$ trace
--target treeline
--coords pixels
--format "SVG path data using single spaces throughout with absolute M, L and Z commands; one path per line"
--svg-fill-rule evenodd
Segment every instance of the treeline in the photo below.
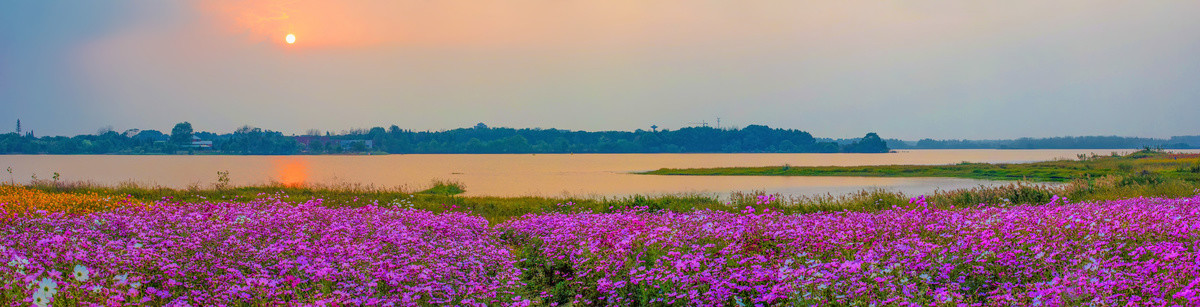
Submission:
M 412 131 L 396 126 L 354 130 L 342 134 L 310 133 L 303 136 L 286 136 L 279 132 L 246 126 L 230 133 L 193 132 L 190 123 L 179 123 L 169 134 L 154 130 L 101 131 L 96 134 L 71 137 L 37 137 L 12 133 L 0 135 L 0 153 L 13 154 L 171 154 L 192 153 L 273 155 L 361 153 L 367 152 L 400 154 L 411 153 L 758 153 L 834 153 L 838 152 L 883 153 L 891 151 L 886 142 L 873 132 L 856 141 L 845 143 L 819 141 L 807 132 L 791 129 L 780 129 L 759 125 L 752 125 L 739 129 L 720 129 L 709 127 L 689 127 L 676 130 L 658 129 L 651 130 L 590 132 L 553 129 L 492 128 L 481 123 L 473 127 L 441 131 Z
M 528 129 L 494 128 L 479 124 L 474 127 L 435 132 L 416 132 L 392 126 L 386 130 L 379 128 L 370 129 L 364 136 L 385 151 L 391 153 L 629 153 L 719 153 L 752 152 L 830 153 L 841 152 L 889 152 L 886 143 L 874 133 L 870 133 L 859 142 L 843 146 L 830 142 L 819 142 L 808 133 L 800 130 L 771 128 L 760 125 L 752 125 L 739 129 L 720 129 L 709 127 L 689 127 L 676 130 L 652 130 L 587 132 L 553 129 Z
M 294 138 L 281 133 L 247 126 L 226 134 L 218 134 L 207 132 L 193 132 L 189 123 L 181 123 L 174 128 L 170 135 L 156 130 L 145 130 L 131 129 L 121 133 L 104 129 L 95 134 L 79 135 L 72 137 L 61 136 L 35 137 L 31 134 L 20 135 L 16 133 L 0 134 L 0 154 L 173 154 L 208 153 L 278 155 L 300 154 L 300 147 Z
M 890 147 L 894 149 L 1127 149 L 1142 148 L 1183 149 L 1200 148 L 1200 136 L 1178 136 L 1167 139 L 1132 137 L 1104 136 L 1081 136 L 1079 137 L 1025 138 L 1003 140 L 945 140 L 923 139 L 914 143 L 891 139 L 887 140 Z

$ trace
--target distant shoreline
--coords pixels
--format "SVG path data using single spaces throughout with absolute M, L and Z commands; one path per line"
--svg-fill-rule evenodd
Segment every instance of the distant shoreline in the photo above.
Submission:
M 560 155 L 883 155 L 883 153 L 899 153 L 909 151 L 964 150 L 1012 151 L 1033 150 L 1083 150 L 1106 151 L 1142 150 L 1138 148 L 1110 149 L 1084 149 L 1079 149 L 908 149 L 894 150 L 887 152 L 724 152 L 720 151 L 708 152 L 517 152 L 513 153 L 493 152 L 447 152 L 441 153 L 433 152 L 394 153 L 384 152 L 358 153 L 290 153 L 290 155 L 255 155 L 248 153 L 201 152 L 191 153 L 167 153 L 157 152 L 135 153 L 0 153 L 0 157 L 5 156 L 215 156 L 234 157 L 238 156 L 257 157 L 286 157 L 339 156 L 344 157 L 367 156 L 423 156 L 427 155 L 450 156 L 484 155 L 489 156 Z M 1200 149 L 1165 149 L 1166 153 L 1181 150 L 1200 150 Z

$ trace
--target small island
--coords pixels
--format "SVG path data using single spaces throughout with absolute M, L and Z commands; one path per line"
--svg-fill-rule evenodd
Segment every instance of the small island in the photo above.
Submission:
M 941 177 L 998 180 L 1014 180 L 1044 182 L 1064 182 L 1077 179 L 1097 178 L 1115 174 L 1140 176 L 1145 178 L 1156 177 L 1200 181 L 1200 154 L 1175 154 L 1149 148 L 1126 155 L 1094 156 L 1079 155 L 1077 160 L 1062 160 L 1027 163 L 999 164 L 965 162 L 951 165 L 900 165 L 854 166 L 847 167 L 837 166 L 800 167 L 788 166 L 675 169 L 665 168 L 638 174 L 659 175 L 730 176 L 849 176 L 872 177 Z

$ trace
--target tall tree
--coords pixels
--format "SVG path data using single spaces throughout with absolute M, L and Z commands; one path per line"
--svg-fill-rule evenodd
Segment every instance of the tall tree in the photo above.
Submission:
M 872 132 L 867 134 L 860 140 L 845 146 L 842 151 L 852 153 L 886 153 L 890 151 L 885 141 L 875 133 Z
M 20 120 L 18 119 L 16 123 L 16 132 L 19 136 L 22 132 L 22 129 Z
M 185 145 L 191 143 L 193 132 L 192 125 L 188 122 L 183 122 L 175 125 L 171 133 L 170 141 L 177 145 Z

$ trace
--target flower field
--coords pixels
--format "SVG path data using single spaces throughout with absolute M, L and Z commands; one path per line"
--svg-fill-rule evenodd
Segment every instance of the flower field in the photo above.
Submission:
M 18 208 L 7 203 L 25 197 L 16 187 L 0 197 L 5 204 L 0 233 L 0 300 L 16 306 L 209 305 L 430 305 L 505 306 L 602 305 L 771 306 L 961 306 L 1162 305 L 1194 306 L 1200 303 L 1200 196 L 1173 199 L 1141 198 L 1096 202 L 1072 202 L 1059 198 L 1045 204 L 1008 204 L 946 209 L 916 198 L 910 206 L 875 212 L 834 212 L 790 215 L 759 208 L 678 212 L 637 209 L 612 213 L 574 212 L 565 204 L 561 213 L 531 214 L 497 224 L 459 208 L 436 212 L 399 206 L 326 207 L 321 200 L 289 201 L 282 195 L 266 195 L 253 201 L 155 202 L 144 205 L 67 208 L 51 200 L 31 208 L 27 200 Z
M 1200 304 L 1200 239 L 1200 198 L 1178 199 L 1136 199 L 1096 203 L 1063 203 L 954 210 L 927 209 L 922 199 L 913 200 L 917 208 L 869 213 L 826 213 L 792 216 L 749 210 L 739 213 L 709 211 L 690 213 L 558 214 L 533 216 L 499 226 L 523 237 L 548 264 L 536 269 L 545 276 L 570 272 L 566 278 L 546 277 L 571 290 L 553 299 L 623 305 L 666 303 L 686 305 L 745 305 L 791 303 L 802 305 L 1049 305 Z

